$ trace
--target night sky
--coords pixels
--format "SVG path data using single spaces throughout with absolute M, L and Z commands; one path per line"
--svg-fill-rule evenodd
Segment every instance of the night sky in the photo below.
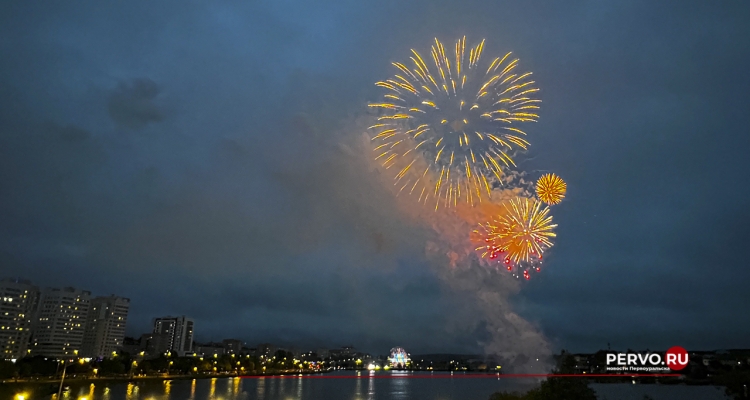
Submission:
M 480 352 L 521 346 L 522 341 L 497 338 L 508 334 L 545 336 L 550 350 L 594 351 L 601 348 L 663 349 L 677 344 L 690 349 L 750 348 L 748 271 L 750 140 L 750 4 L 746 2 L 573 2 L 437 1 L 351 1 L 252 1 L 210 6 L 197 2 L 4 2 L 0 7 L 0 275 L 26 278 L 41 286 L 74 286 L 101 295 L 116 294 L 132 299 L 127 334 L 138 337 L 156 316 L 185 314 L 194 318 L 199 342 L 237 337 L 252 345 L 263 342 L 309 348 L 348 345 L 382 355 L 397 344 L 412 352 Z M 390 62 L 407 60 L 410 47 L 427 53 L 434 36 L 449 44 L 465 34 L 471 43 L 487 38 L 485 54 L 500 55 L 512 50 L 524 69 L 533 71 L 544 101 L 540 121 L 529 130 L 532 147 L 518 165 L 533 177 L 552 170 L 568 181 L 568 198 L 553 210 L 558 236 L 541 274 L 521 284 L 470 261 L 457 267 L 429 248 L 437 239 L 428 226 L 403 212 L 391 192 L 384 190 L 361 145 L 367 105 L 383 93 L 372 84 L 395 73 Z

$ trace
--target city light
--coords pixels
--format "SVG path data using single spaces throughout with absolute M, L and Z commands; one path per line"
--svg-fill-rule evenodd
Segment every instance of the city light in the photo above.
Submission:
M 750 220 L 741 181 L 750 171 L 743 107 L 750 99 L 750 75 L 740 72 L 750 56 L 741 43 L 750 39 L 750 0 L 674 8 L 650 2 L 598 7 L 517 2 L 424 2 L 404 5 L 292 2 L 273 9 L 253 1 L 219 8 L 203 4 L 143 11 L 137 2 L 68 3 L 59 11 L 18 0 L 2 8 L 11 24 L 3 27 L 0 109 L 0 232 L 0 400 L 229 400 L 245 398 L 474 398 L 489 399 L 654 397 L 750 399 L 750 345 L 746 345 L 749 249 L 741 245 Z
M 409 362 L 411 361 L 408 355 L 404 349 L 399 347 L 391 349 L 390 356 L 388 359 L 391 364 L 391 367 L 396 368 L 402 368 L 406 367 Z

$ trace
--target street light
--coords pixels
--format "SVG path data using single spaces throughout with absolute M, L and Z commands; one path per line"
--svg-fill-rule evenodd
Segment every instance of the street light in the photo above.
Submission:
M 68 365 L 67 360 L 63 360 L 64 366 L 63 372 L 61 378 L 60 384 L 58 392 L 57 399 L 60 399 L 62 391 L 64 381 L 67 367 Z M 78 354 L 78 350 L 74 350 L 74 355 L 77 356 Z

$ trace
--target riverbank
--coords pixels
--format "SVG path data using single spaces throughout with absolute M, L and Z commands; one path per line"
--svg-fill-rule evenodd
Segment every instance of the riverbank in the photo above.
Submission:
M 175 375 L 127 376 L 87 377 L 66 377 L 63 383 L 64 387 L 98 386 L 111 384 L 116 385 L 146 383 L 162 381 L 177 381 L 221 379 L 243 377 L 268 377 L 287 376 L 303 374 L 307 375 L 333 372 L 331 370 L 311 372 L 289 371 L 265 374 L 247 374 L 243 375 L 231 374 L 205 374 Z M 33 399 L 48 396 L 58 392 L 61 379 L 41 378 L 39 379 L 16 379 L 0 381 L 0 399 L 15 399 L 19 393 L 26 399 Z
M 334 379 L 294 379 L 299 373 L 252 375 L 271 378 L 287 375 L 290 379 L 234 379 L 236 375 L 181 375 L 141 377 L 131 380 L 122 377 L 108 378 L 65 380 L 66 398 L 96 400 L 106 399 L 117 400 L 160 398 L 166 400 L 178 400 L 190 398 L 197 400 L 208 400 L 220 398 L 227 400 L 241 400 L 255 397 L 270 400 L 284 400 L 306 398 L 318 398 L 315 394 L 326 393 L 326 400 L 349 400 L 353 395 L 362 399 L 377 393 L 378 398 L 389 398 L 396 397 L 411 400 L 438 399 L 457 400 L 473 399 L 486 400 L 495 392 L 512 392 L 525 393 L 539 384 L 532 379 L 503 378 L 486 374 L 462 373 L 454 374 L 422 372 L 376 373 L 371 374 L 366 371 L 326 371 L 326 376 Z M 653 398 L 675 400 L 699 398 L 709 400 L 726 400 L 723 387 L 664 384 L 598 383 L 591 382 L 590 386 L 600 398 L 642 398 L 647 395 Z M 41 381 L 19 382 L 12 386 L 0 385 L 0 399 L 16 399 L 19 394 L 27 400 L 53 400 L 59 388 L 59 383 Z M 443 375 L 446 379 L 426 379 L 429 375 Z M 379 377 L 389 379 L 371 379 Z
M 240 375 L 232 373 L 210 374 L 170 375 L 165 374 L 161 375 L 137 376 L 118 376 L 96 377 L 88 377 L 66 376 L 64 380 L 65 384 L 98 383 L 133 381 L 182 380 L 245 377 L 265 377 L 299 375 L 312 375 L 332 372 L 335 370 L 324 370 L 320 371 L 286 371 L 262 374 L 246 374 Z M 25 379 L 14 379 L 0 380 L 0 384 L 6 385 L 39 384 L 59 384 L 61 379 L 57 378 L 27 378 Z

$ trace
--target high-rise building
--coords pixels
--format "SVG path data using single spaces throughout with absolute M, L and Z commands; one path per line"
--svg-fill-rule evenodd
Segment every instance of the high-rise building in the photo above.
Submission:
M 170 334 L 148 333 L 141 336 L 139 340 L 139 350 L 147 353 L 149 357 L 158 357 L 159 355 L 171 350 L 172 337 Z
M 194 323 L 192 319 L 185 316 L 175 317 L 168 316 L 154 319 L 154 326 L 153 333 L 158 334 L 166 335 L 168 339 L 168 349 L 176 353 L 181 356 L 193 352 L 193 345 Z
M 111 357 L 112 353 L 122 348 L 124 337 L 130 300 L 125 298 L 112 295 L 107 297 L 97 297 L 90 301 L 88 315 L 86 319 L 85 328 L 81 353 L 84 357 Z
M 267 358 L 273 356 L 273 355 L 276 351 L 277 350 L 275 346 L 269 343 L 263 343 L 256 346 L 256 356 L 259 356 L 257 357 L 263 356 Z
M 215 343 L 209 343 L 205 344 L 196 344 L 194 351 L 197 354 L 204 357 L 216 357 L 220 355 L 228 354 L 223 344 Z
M 225 354 L 241 354 L 243 347 L 243 341 L 236 339 L 226 339 L 221 342 L 223 346 Z
M 7 278 L 0 280 L 0 359 L 18 359 L 26 356 L 32 329 L 32 320 L 39 298 L 39 289 L 31 284 L 30 281 Z
M 54 288 L 47 288 L 42 292 L 36 317 L 34 318 L 32 355 L 41 355 L 59 358 L 76 355 L 81 349 L 85 328 L 86 318 L 89 308 L 90 292 L 67 287 L 62 289 Z

